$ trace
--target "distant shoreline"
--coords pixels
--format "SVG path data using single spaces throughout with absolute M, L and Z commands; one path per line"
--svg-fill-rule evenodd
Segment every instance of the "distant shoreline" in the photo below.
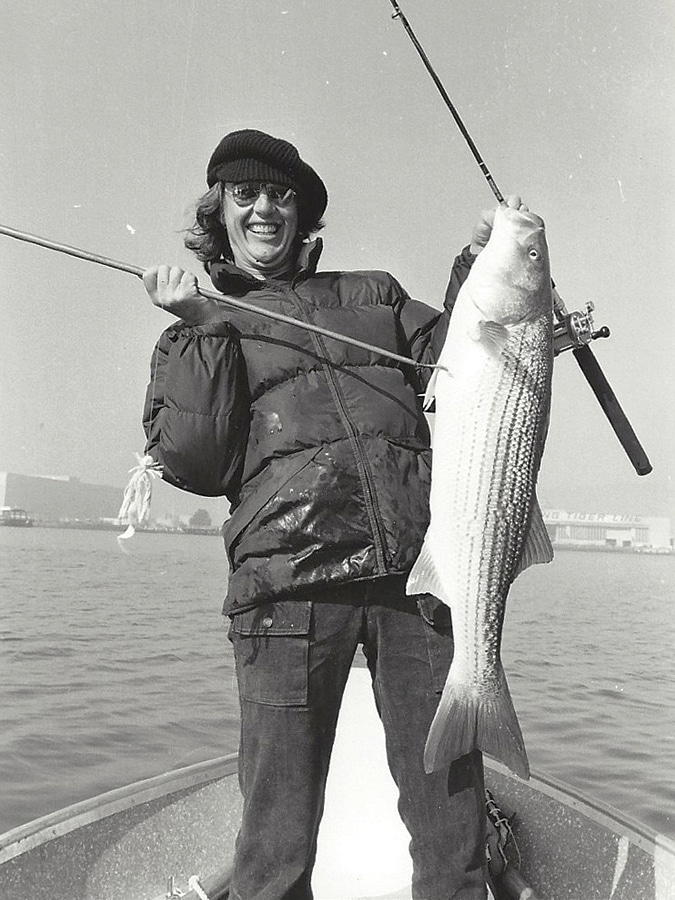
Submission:
M 102 531 L 123 532 L 128 524 L 108 521 L 41 521 L 33 520 L 33 527 L 52 529 L 92 530 Z M 191 534 L 209 536 L 221 536 L 221 526 L 196 527 L 188 526 L 169 526 L 149 524 L 136 526 L 136 531 L 140 533 L 185 534 Z
M 570 550 L 574 551 L 667 556 L 675 556 L 675 549 L 663 547 L 625 546 L 612 546 L 601 544 L 589 544 L 565 542 L 553 542 L 553 547 L 556 552 Z M 33 521 L 33 527 L 57 529 L 92 530 L 121 532 L 125 530 L 126 524 L 110 521 L 84 521 L 80 520 L 64 521 L 45 521 Z M 185 534 L 203 536 L 221 536 L 222 530 L 221 526 L 194 527 L 190 526 L 172 526 L 152 524 L 146 524 L 135 528 L 140 533 L 153 533 L 181 535 Z

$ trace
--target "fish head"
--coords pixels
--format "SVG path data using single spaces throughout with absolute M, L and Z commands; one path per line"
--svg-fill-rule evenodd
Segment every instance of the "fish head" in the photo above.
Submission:
M 478 266 L 476 289 L 473 293 L 475 304 L 486 319 L 506 325 L 523 323 L 534 320 L 552 309 L 552 296 L 549 255 L 544 222 L 537 214 L 500 205 L 496 210 L 493 228 L 487 245 L 477 258 L 473 267 Z

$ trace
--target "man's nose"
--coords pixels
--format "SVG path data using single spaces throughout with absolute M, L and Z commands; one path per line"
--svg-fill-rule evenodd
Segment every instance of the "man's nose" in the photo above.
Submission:
M 274 204 L 270 200 L 267 194 L 266 190 L 262 189 L 255 201 L 254 206 L 255 211 L 260 212 L 268 212 L 269 210 L 274 208 Z

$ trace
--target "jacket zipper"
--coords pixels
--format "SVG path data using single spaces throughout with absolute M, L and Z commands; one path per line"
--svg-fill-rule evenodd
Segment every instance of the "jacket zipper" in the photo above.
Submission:
M 351 419 L 340 388 L 330 365 L 322 361 L 322 369 L 325 375 L 337 409 L 348 437 L 355 459 L 364 496 L 366 509 L 373 536 L 378 568 L 383 575 L 387 573 L 387 562 L 386 543 L 378 512 L 372 475 L 367 457 L 363 449 L 356 429 Z M 309 333 L 315 347 L 323 358 L 330 359 L 323 337 L 314 331 Z M 311 322 L 301 297 L 291 288 L 292 299 L 304 321 Z

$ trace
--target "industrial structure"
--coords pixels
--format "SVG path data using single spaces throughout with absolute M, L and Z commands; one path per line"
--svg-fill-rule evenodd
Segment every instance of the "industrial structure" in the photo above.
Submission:
M 611 549 L 641 549 L 668 550 L 672 548 L 671 529 L 670 519 L 666 517 L 648 517 L 633 515 L 570 512 L 564 510 L 544 509 L 543 513 L 544 521 L 552 541 L 556 547 L 581 547 Z
M 48 477 L 0 471 L 0 506 L 24 509 L 35 524 L 97 525 L 116 522 L 124 496 L 124 487 L 86 483 L 73 476 Z M 177 528 L 189 524 L 192 517 L 201 510 L 201 518 L 206 511 L 214 523 L 220 524 L 229 514 L 229 502 L 223 497 L 204 497 L 184 492 L 157 478 L 152 485 L 152 500 L 148 525 Z
M 116 518 L 122 501 L 122 491 L 118 488 L 102 485 L 87 484 L 74 477 L 46 477 L 5 472 L 0 472 L 0 506 L 24 508 L 35 522 L 84 521 L 93 521 Z
M 24 508 L 36 524 L 66 522 L 97 522 L 116 519 L 122 502 L 123 488 L 85 483 L 74 477 L 49 477 L 0 472 L 0 506 Z M 618 514 L 573 512 L 557 509 L 543 509 L 544 521 L 552 541 L 557 548 L 581 548 L 672 551 L 671 527 L 670 518 Z M 182 501 L 187 505 L 209 506 L 208 500 L 214 499 L 182 494 Z M 154 511 L 153 519 L 159 517 L 159 505 Z M 215 512 L 216 520 L 220 514 L 219 510 Z M 173 490 L 174 495 L 183 493 Z

